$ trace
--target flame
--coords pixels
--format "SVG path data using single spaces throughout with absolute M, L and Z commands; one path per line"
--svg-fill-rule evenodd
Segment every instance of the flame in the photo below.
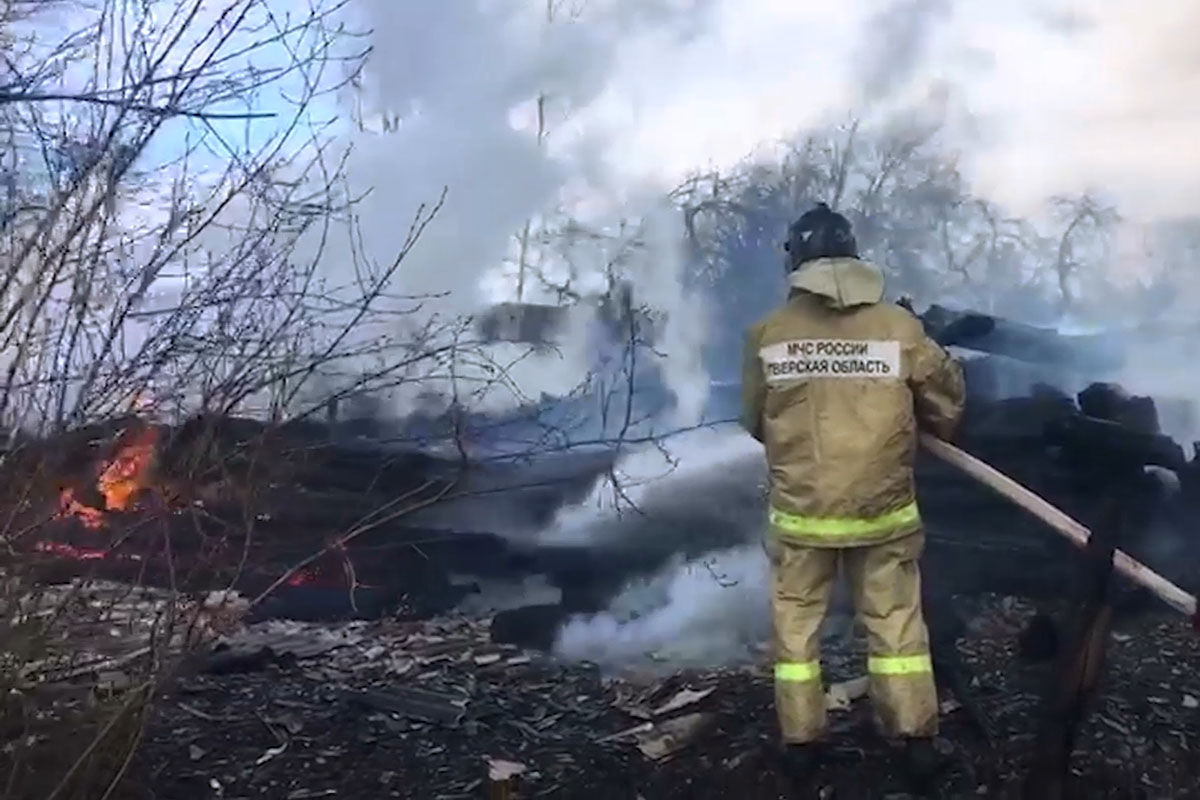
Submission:
M 140 492 L 148 487 L 157 446 L 158 434 L 156 427 L 144 426 L 136 431 L 101 472 L 96 485 L 105 500 L 107 510 L 125 511 L 130 509 Z
M 60 495 L 59 516 L 75 516 L 86 527 L 93 530 L 105 527 L 107 512 L 131 510 L 143 491 L 149 487 L 157 447 L 158 431 L 152 426 L 144 425 L 136 428 L 123 430 L 118 439 L 121 443 L 114 457 L 103 466 L 96 483 L 96 488 L 104 501 L 104 509 L 96 508 L 83 503 L 72 488 L 64 489 Z

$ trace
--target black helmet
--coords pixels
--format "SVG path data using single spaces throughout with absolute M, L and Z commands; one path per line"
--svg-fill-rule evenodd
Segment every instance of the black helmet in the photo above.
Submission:
M 813 209 L 805 213 L 788 228 L 788 240 L 783 247 L 789 253 L 788 264 L 790 270 L 794 270 L 805 262 L 824 257 L 858 257 L 857 246 L 850 222 L 842 215 L 830 209 L 826 203 L 820 201 Z

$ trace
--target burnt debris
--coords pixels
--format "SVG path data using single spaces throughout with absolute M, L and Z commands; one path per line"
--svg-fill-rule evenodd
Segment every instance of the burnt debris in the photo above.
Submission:
M 166 694 L 132 773 L 160 796 L 182 797 L 210 791 L 215 779 L 227 796 L 316 797 L 338 794 L 407 798 L 482 796 L 492 767 L 502 762 L 519 765 L 521 796 L 687 798 L 780 797 L 787 786 L 773 756 L 772 678 L 766 662 L 735 669 L 604 675 L 588 664 L 562 665 L 543 654 L 492 642 L 487 618 L 401 623 L 389 620 L 338 625 L 268 622 L 226 636 L 225 646 L 232 651 L 266 648 L 292 657 L 263 662 L 258 670 L 236 674 L 191 673 Z M 1200 682 L 1177 665 L 1200 658 L 1200 643 L 1181 619 L 1115 626 L 1108 636 L 1108 680 L 1091 684 L 1090 714 L 1077 730 L 1072 768 L 1080 796 L 1091 798 L 1192 797 L 1199 783 L 1191 748 L 1200 700 Z M 1021 598 L 985 596 L 974 602 L 950 601 L 968 630 L 958 645 L 995 738 L 989 746 L 970 731 L 970 720 L 945 696 L 939 748 L 951 757 L 937 797 L 1017 797 L 1028 769 L 1043 708 L 1047 671 L 1014 662 L 1012 641 L 1036 610 Z M 822 795 L 874 798 L 905 796 L 906 784 L 889 744 L 873 735 L 858 643 L 828 651 L 830 726 L 828 757 L 814 780 Z
M 1109 334 L 1068 335 L 1051 328 L 1043 328 L 979 312 L 956 310 L 934 304 L 919 316 L 928 334 L 939 343 L 958 346 L 1031 363 L 1091 370 L 1106 370 L 1120 367 L 1125 360 L 1121 337 Z

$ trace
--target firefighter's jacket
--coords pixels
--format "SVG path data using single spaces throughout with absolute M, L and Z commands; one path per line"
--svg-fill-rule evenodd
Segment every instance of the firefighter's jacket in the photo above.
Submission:
M 771 524 L 778 533 L 813 547 L 846 547 L 885 542 L 920 529 L 921 523 L 915 499 L 913 468 L 918 427 L 949 439 L 965 406 L 962 368 L 946 351 L 927 337 L 919 320 L 907 310 L 883 300 L 884 277 L 876 266 L 855 258 L 827 258 L 808 262 L 790 275 L 789 302 L 749 329 L 744 357 L 742 425 L 764 445 L 770 470 Z

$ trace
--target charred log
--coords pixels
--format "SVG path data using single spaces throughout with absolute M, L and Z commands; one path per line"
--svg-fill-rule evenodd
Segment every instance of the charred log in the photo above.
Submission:
M 1046 441 L 1050 444 L 1062 447 L 1077 468 L 1137 470 L 1145 466 L 1156 466 L 1178 472 L 1184 471 L 1187 464 L 1182 448 L 1171 438 L 1161 434 L 1144 432 L 1115 421 L 1079 414 L 1075 414 L 1050 423 L 1046 431 Z
M 972 311 L 960 311 L 933 304 L 920 318 L 931 338 L 951 344 L 1028 362 L 1089 369 L 1115 369 L 1124 363 L 1124 355 L 1116 338 L 1105 335 L 1065 335 L 1051 328 L 1042 328 Z

